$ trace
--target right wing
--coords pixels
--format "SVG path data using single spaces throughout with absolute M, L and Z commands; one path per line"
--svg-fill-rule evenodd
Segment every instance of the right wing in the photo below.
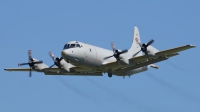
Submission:
M 6 69 L 4 69 L 6 71 L 12 72 L 12 71 L 20 71 L 20 72 L 25 71 L 26 72 L 26 71 L 30 71 L 30 68 L 6 68 Z M 32 69 L 32 71 L 37 71 L 38 70 Z M 38 72 L 39 72 L 39 71 Z M 42 71 L 41 71 L 42 72 Z
M 59 68 L 54 67 L 56 68 L 52 68 L 48 69 L 50 68 L 45 68 L 41 70 L 31 69 L 32 71 L 41 72 L 42 72 L 46 75 L 64 75 L 79 76 L 103 76 L 102 73 L 103 72 L 97 71 L 93 71 L 86 69 L 78 67 L 74 67 L 70 68 L 70 72 L 58 72 L 60 71 Z M 21 71 L 25 72 L 29 72 L 30 70 L 30 68 L 8 68 L 4 69 L 4 70 L 12 72 L 12 71 L 16 71 L 23 72 Z
M 59 72 L 51 72 L 45 71 L 44 74 L 47 75 L 64 75 L 62 76 L 66 75 L 77 76 L 103 76 L 102 73 L 103 72 L 91 72 L 93 71 L 87 72 L 63 72 L 65 73 Z
M 46 72 L 44 71 L 53 72 L 57 72 L 61 70 L 57 67 L 53 67 L 55 68 L 45 68 L 41 70 L 35 69 L 31 69 L 32 71 L 41 72 Z M 30 68 L 6 68 L 3 70 L 11 72 L 15 71 L 14 72 L 16 71 L 23 72 L 31 71 L 30 70 Z M 87 69 L 82 68 L 80 67 L 76 67 L 74 66 L 70 68 L 70 71 L 74 72 L 77 71 L 81 71 L 85 72 L 89 70 Z

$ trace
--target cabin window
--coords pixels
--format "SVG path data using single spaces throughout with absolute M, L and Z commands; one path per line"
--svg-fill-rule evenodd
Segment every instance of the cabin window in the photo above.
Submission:
M 91 49 L 90 47 L 90 51 L 91 53 Z

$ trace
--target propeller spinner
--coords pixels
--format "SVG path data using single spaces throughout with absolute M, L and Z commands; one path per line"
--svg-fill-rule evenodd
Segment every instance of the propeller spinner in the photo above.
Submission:
M 28 50 L 28 63 L 18 63 L 18 66 L 29 65 L 30 66 L 29 73 L 29 77 L 33 76 L 32 75 L 32 70 L 35 64 L 39 64 L 44 62 L 42 61 L 34 61 L 34 59 L 32 57 L 32 51 L 30 50 Z

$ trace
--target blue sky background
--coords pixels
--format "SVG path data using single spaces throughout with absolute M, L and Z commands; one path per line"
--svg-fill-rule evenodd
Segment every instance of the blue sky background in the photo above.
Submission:
M 105 0 L 101 1 L 87 0 L 27 0 L 0 0 L 0 49 L 1 53 L 0 76 L 0 112 L 46 112 L 63 112 L 67 111 L 74 112 L 78 112 L 82 111 L 89 112 L 100 112 L 105 111 L 119 112 L 123 111 L 128 112 L 161 112 L 177 111 L 188 112 L 200 112 L 200 72 L 199 68 L 200 64 L 199 60 L 200 54 L 199 44 L 200 14 L 199 0 L 181 0 L 183 1 L 173 0 L 164 1 L 156 0 L 147 1 L 131 0 Z M 60 56 L 61 51 L 65 43 L 72 40 L 77 40 L 105 48 L 111 49 L 110 42 L 115 42 L 118 49 L 128 49 L 131 45 L 132 36 L 134 25 L 139 27 L 142 42 L 146 42 L 152 39 L 156 40 L 153 46 L 161 50 L 189 44 L 193 44 L 197 46 L 195 49 L 191 49 L 180 53 L 180 55 L 163 62 L 157 63 L 160 68 L 157 70 L 150 68 L 149 71 L 133 75 L 131 78 L 124 78 L 115 76 L 109 79 L 106 74 L 102 77 L 54 76 L 46 76 L 43 74 L 34 72 L 31 78 L 28 77 L 28 72 L 7 72 L 2 69 L 7 68 L 16 68 L 18 62 L 28 62 L 27 50 L 31 49 L 35 58 L 42 60 L 48 65 L 54 64 L 53 63 L 47 52 L 52 51 L 56 56 Z

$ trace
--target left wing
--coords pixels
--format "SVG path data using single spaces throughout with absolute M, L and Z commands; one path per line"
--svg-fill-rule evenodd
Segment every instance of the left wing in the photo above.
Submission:
M 129 60 L 130 64 L 131 62 L 136 64 L 136 65 L 140 63 L 143 63 L 142 65 L 140 64 L 140 67 L 145 66 L 149 64 L 155 63 L 161 61 L 168 59 L 170 57 L 178 55 L 178 52 L 192 48 L 196 47 L 193 45 L 184 45 L 186 46 L 182 46 L 166 50 L 161 51 L 156 53 L 155 56 L 156 57 L 150 57 L 150 61 L 151 59 L 152 61 L 147 62 L 148 59 L 146 55 L 135 57 L 130 58 Z M 115 67 L 117 66 L 117 61 L 113 61 L 115 62 L 104 62 L 102 66 L 103 69 L 112 69 L 114 68 L 119 69 Z M 138 67 L 134 67 L 131 69 L 140 68 Z M 162 57 L 166 57 L 166 59 L 160 58 Z M 126 66 L 121 66 L 123 67 L 127 68 L 126 67 L 128 66 L 125 65 Z M 131 66 L 129 65 L 128 65 L 129 68 Z
M 197 47 L 194 45 L 184 45 L 186 46 L 182 46 L 170 49 L 162 51 L 157 52 L 156 55 L 159 56 L 163 56 L 163 55 L 176 53 L 182 51 L 192 48 Z
M 166 55 L 168 56 L 162 56 L 158 58 L 154 58 L 149 60 L 143 61 L 145 62 L 138 63 L 135 65 L 122 69 L 120 69 L 114 72 L 117 72 L 117 74 L 122 74 L 128 71 L 139 68 L 145 66 L 155 63 L 166 60 L 170 57 L 172 57 L 178 55 L 178 53 L 174 53 L 176 54 Z

